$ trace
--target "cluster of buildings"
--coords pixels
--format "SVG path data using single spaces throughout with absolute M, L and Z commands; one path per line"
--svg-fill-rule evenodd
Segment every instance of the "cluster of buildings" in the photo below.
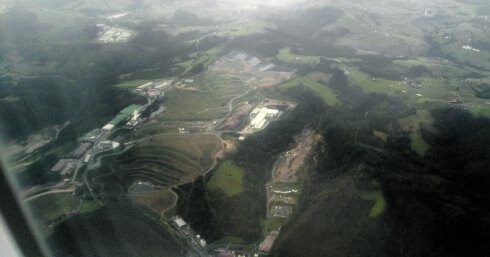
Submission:
M 173 225 L 178 231 L 192 242 L 192 244 L 201 248 L 205 248 L 207 244 L 206 240 L 205 240 L 198 234 L 194 231 L 192 229 L 185 221 L 184 219 L 179 216 L 174 216 L 171 220 Z
M 115 141 L 107 140 L 113 129 L 117 126 L 124 124 L 131 126 L 135 126 L 142 122 L 141 113 L 145 110 L 146 106 L 133 104 L 128 106 L 122 110 L 110 121 L 100 129 L 96 129 L 89 132 L 84 135 L 79 139 L 80 143 L 77 148 L 65 157 L 61 159 L 51 168 L 50 172 L 58 173 L 64 176 L 70 175 L 82 164 L 88 163 L 94 155 L 98 153 L 119 148 L 121 143 Z M 159 91 L 170 86 L 171 81 L 167 81 L 158 85 L 151 82 L 140 86 L 136 89 L 143 92 L 151 97 L 151 93 L 155 90 Z
M 144 108 L 142 105 L 130 105 L 122 110 L 107 124 L 102 127 L 91 131 L 79 138 L 80 143 L 76 149 L 63 158 L 57 161 L 55 165 L 49 170 L 54 173 L 58 173 L 64 177 L 69 176 L 79 168 L 82 164 L 86 164 L 92 159 L 95 154 L 106 151 L 116 149 L 120 147 L 120 143 L 115 141 L 107 140 L 113 128 L 124 123 L 128 120 L 128 124 L 136 124 L 141 120 L 139 117 Z
M 243 52 L 232 52 L 230 57 L 228 57 L 228 60 L 233 62 L 234 61 L 244 61 L 249 65 L 262 72 L 268 71 L 269 70 L 275 67 L 275 65 L 271 63 L 264 63 L 258 58 L 253 56 L 249 56 L 249 55 Z
M 135 89 L 135 92 L 144 96 L 149 97 L 154 100 L 165 95 L 164 90 L 170 88 L 173 81 L 172 80 L 168 80 L 158 84 L 156 84 L 153 82 L 149 82 L 139 86 Z
M 272 217 L 279 218 L 288 218 L 292 215 L 293 211 L 293 207 L 289 205 L 272 205 L 270 210 L 271 214 Z
M 473 47 L 469 45 L 464 45 L 463 44 L 462 49 L 473 51 L 475 52 L 479 52 L 482 50 Z
M 129 41 L 129 40 L 133 35 L 135 33 L 128 29 L 118 27 L 110 26 L 103 24 L 97 24 L 96 26 L 101 30 L 98 34 L 98 42 L 106 44 L 109 43 L 121 43 Z

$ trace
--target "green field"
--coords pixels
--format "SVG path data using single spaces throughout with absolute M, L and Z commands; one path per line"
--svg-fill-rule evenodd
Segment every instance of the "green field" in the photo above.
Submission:
M 414 151 L 420 156 L 424 156 L 429 149 L 430 149 L 430 145 L 423 139 L 422 134 L 420 130 L 416 130 L 418 131 L 411 132 L 410 135 L 411 144 L 410 144 L 413 151 Z
M 373 79 L 367 74 L 358 70 L 357 68 L 352 67 L 348 69 L 349 74 L 347 76 L 352 83 L 362 88 L 364 92 L 369 93 L 382 93 L 392 95 L 399 93 L 402 90 L 407 88 L 401 85 L 396 81 L 384 79 L 379 78 Z
M 430 149 L 430 145 L 424 140 L 421 133 L 420 128 L 421 123 L 432 124 L 435 122 L 429 111 L 425 110 L 418 110 L 415 115 L 410 115 L 404 118 L 397 120 L 402 130 L 410 133 L 411 145 L 412 150 L 421 156 L 424 156 L 426 152 Z
M 214 173 L 207 183 L 208 190 L 216 190 L 220 189 L 228 196 L 233 196 L 239 194 L 244 190 L 243 185 L 243 181 L 245 170 L 241 167 L 237 166 L 231 161 L 224 161 Z
M 81 203 L 79 212 L 82 213 L 86 213 L 94 211 L 100 208 L 101 206 L 94 201 L 92 200 L 82 200 L 82 203 Z
M 363 192 L 361 196 L 361 199 L 374 201 L 374 203 L 370 211 L 369 215 L 370 216 L 368 217 L 375 218 L 379 216 L 383 213 L 386 208 L 386 201 L 381 190 L 374 190 L 376 191 L 371 191 Z
M 323 84 L 317 82 L 307 77 L 302 77 L 283 83 L 278 86 L 279 90 L 284 91 L 289 88 L 298 86 L 302 84 L 307 88 L 313 91 L 319 95 L 323 100 L 326 105 L 331 106 L 335 105 L 340 104 L 340 102 L 334 92 L 330 88 Z
M 317 64 L 321 61 L 319 56 L 311 56 L 297 55 L 291 52 L 290 48 L 281 48 L 283 49 L 279 49 L 279 51 L 276 57 L 282 62 L 291 63 L 313 64 Z
M 80 200 L 70 192 L 63 192 L 61 193 L 55 193 L 43 195 L 34 199 L 27 201 L 28 206 L 32 212 L 33 216 L 37 220 L 42 224 L 53 220 L 76 209 L 78 206 Z

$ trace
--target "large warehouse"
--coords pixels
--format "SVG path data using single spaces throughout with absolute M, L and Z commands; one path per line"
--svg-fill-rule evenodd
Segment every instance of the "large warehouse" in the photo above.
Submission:
M 279 110 L 266 108 L 267 107 L 263 107 L 259 109 L 255 109 L 252 113 L 252 115 L 255 115 L 250 124 L 250 127 L 257 130 L 263 129 L 268 123 L 268 119 L 279 116 L 280 112 Z

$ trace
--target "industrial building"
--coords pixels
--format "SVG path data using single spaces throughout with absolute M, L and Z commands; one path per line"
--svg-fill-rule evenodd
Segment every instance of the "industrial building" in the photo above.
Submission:
M 113 141 L 112 141 L 106 140 L 108 141 L 103 141 L 98 144 L 97 146 L 97 150 L 102 151 L 111 150 L 116 148 L 120 146 L 120 143 Z
M 106 131 L 108 131 L 112 130 L 115 126 L 111 124 L 107 124 L 102 127 L 102 129 Z
M 131 116 L 130 120 L 127 123 L 128 126 L 134 126 L 138 125 L 141 120 L 140 117 L 140 113 L 137 111 L 135 111 Z
M 68 175 L 69 175 L 75 170 L 77 161 L 73 159 L 60 159 L 51 169 L 50 171 L 53 172 L 58 173 L 63 176 Z
M 154 85 L 154 83 L 153 82 L 149 82 L 147 83 L 146 83 L 137 87 L 136 90 L 137 91 L 141 91 L 141 92 L 150 87 Z
M 174 81 L 170 80 L 167 80 L 169 81 L 164 81 L 164 82 L 160 84 L 155 86 L 154 89 L 156 89 L 161 90 L 166 89 L 170 87 L 172 82 Z
M 84 159 L 84 163 L 88 163 L 89 162 L 91 158 L 91 154 L 87 154 Z
M 69 159 L 60 159 L 51 169 L 50 171 L 53 172 L 59 173 L 65 166 L 68 160 Z
M 260 59 L 259 59 L 256 57 L 251 57 L 248 61 L 249 64 L 254 67 L 261 63 Z
M 87 133 L 80 138 L 80 141 L 86 141 L 93 142 L 95 141 L 103 135 L 104 135 L 104 131 L 101 129 L 97 128 Z
M 173 219 L 174 224 L 175 224 L 179 229 L 185 227 L 187 224 L 181 217 L 177 216 Z
M 252 120 L 249 126 L 253 129 L 260 130 L 267 126 L 268 122 L 270 118 L 278 117 L 280 115 L 280 111 L 275 109 L 271 109 L 264 107 L 263 107 L 259 109 L 258 108 L 254 109 L 250 115 L 255 116 Z
M 74 157 L 74 158 L 78 158 L 82 157 L 85 153 L 92 145 L 92 143 L 87 142 L 79 145 L 79 147 L 74 150 L 70 155 Z

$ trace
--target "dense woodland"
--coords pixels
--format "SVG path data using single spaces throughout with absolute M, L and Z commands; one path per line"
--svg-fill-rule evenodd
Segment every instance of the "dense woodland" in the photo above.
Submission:
M 322 125 L 317 127 L 323 134 L 325 142 L 317 151 L 317 163 L 302 209 L 288 227 L 284 229 L 284 236 L 280 238 L 275 249 L 275 256 L 319 256 L 326 252 L 336 256 L 484 256 L 490 253 L 485 243 L 490 239 L 488 232 L 490 225 L 487 219 L 490 211 L 486 204 L 490 199 L 488 188 L 490 179 L 487 168 L 490 157 L 490 152 L 486 146 L 489 142 L 489 119 L 475 118 L 465 110 L 444 109 L 431 112 L 436 120 L 437 133 L 424 131 L 424 138 L 433 144 L 427 156 L 422 158 L 410 151 L 409 142 L 404 135 L 392 136 L 387 143 L 377 142 L 372 136 L 372 129 L 386 130 L 393 117 L 411 113 L 404 105 L 389 97 L 371 94 L 360 98 L 357 104 L 324 113 Z M 387 198 L 388 210 L 376 221 L 346 222 L 355 220 L 363 201 L 356 196 L 346 197 L 354 191 L 369 189 L 373 180 L 377 182 Z M 342 245 L 347 249 L 333 249 L 327 244 L 310 244 L 316 238 L 324 238 Z M 365 142 L 385 148 L 382 152 L 361 147 L 355 142 Z M 374 114 L 366 122 L 360 110 L 369 110 Z M 396 111 L 381 107 L 388 101 L 391 107 L 398 106 Z M 303 237 L 293 236 L 298 234 L 307 235 Z

